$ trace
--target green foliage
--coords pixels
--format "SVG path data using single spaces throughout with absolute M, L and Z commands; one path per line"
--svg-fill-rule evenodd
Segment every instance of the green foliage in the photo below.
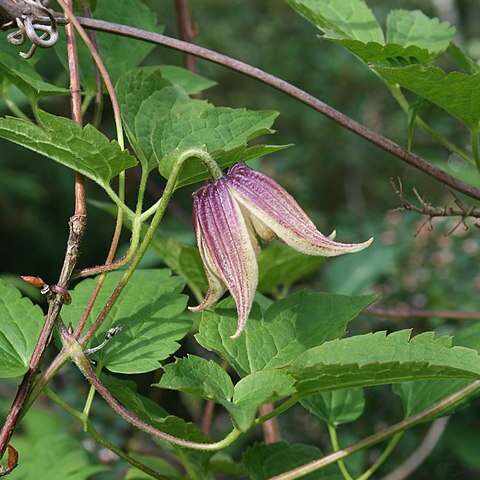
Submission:
M 99 465 L 93 465 L 90 460 L 86 452 L 79 441 L 67 434 L 53 434 L 44 436 L 25 446 L 26 448 L 19 451 L 21 460 L 21 467 L 14 470 L 9 476 L 15 480 L 29 480 L 34 478 L 40 480 L 87 480 L 94 474 L 105 471 L 107 467 Z
M 420 65 L 412 65 L 402 68 L 374 67 L 377 72 L 390 82 L 398 84 L 424 98 L 443 109 L 467 125 L 470 130 L 478 130 L 480 118 L 480 74 L 471 75 L 458 72 L 446 73 L 437 67 Z
M 14 287 L 0 280 L 0 378 L 17 377 L 25 373 L 28 369 L 29 361 L 44 321 L 44 317 L 41 310 L 38 306 L 34 306 L 30 300 L 22 297 L 21 293 Z
M 4 138 L 52 159 L 83 174 L 103 187 L 107 186 L 113 178 L 123 171 L 135 165 L 137 160 L 126 151 L 122 151 L 116 141 L 111 141 L 91 125 L 87 125 L 83 128 L 70 119 L 56 116 L 37 109 L 38 125 L 22 119 L 12 117 L 0 118 L 0 137 Z
M 197 94 L 214 86 L 218 83 L 183 68 L 173 65 L 162 65 L 156 68 L 158 68 L 162 76 L 172 84 L 180 87 L 185 90 L 188 95 L 192 95 Z
M 295 444 L 297 445 L 290 445 L 283 441 L 268 445 L 264 444 L 257 444 L 247 449 L 244 454 L 243 459 L 243 463 L 249 474 L 250 480 L 266 480 L 274 476 L 319 458 L 322 456 L 322 452 L 317 448 L 309 445 Z M 335 480 L 339 480 L 342 478 L 340 474 L 332 473 L 337 471 L 335 466 L 335 469 L 329 468 L 323 469 L 302 477 L 308 480 L 320 480 L 324 479 Z
M 105 321 L 92 340 L 92 345 L 100 344 L 109 329 L 115 326 L 121 326 L 122 330 L 103 348 L 94 356 L 111 371 L 121 373 L 141 373 L 157 369 L 160 361 L 165 359 L 179 348 L 179 341 L 187 334 L 191 327 L 191 319 L 181 316 L 185 309 L 187 296 L 180 294 L 184 285 L 180 278 L 172 276 L 169 270 L 137 270 L 132 277 Z M 72 304 L 63 309 L 63 318 L 67 323 L 78 324 L 96 283 L 95 279 L 88 279 L 79 283 L 72 292 Z M 88 319 L 88 325 L 92 324 L 123 274 L 123 272 L 113 272 L 108 274 L 99 295 L 98 300 Z
M 311 395 L 322 391 L 350 387 L 374 385 L 424 379 L 458 378 L 475 379 L 480 378 L 480 356 L 477 351 L 460 346 L 454 347 L 450 337 L 435 337 L 434 332 L 426 332 L 410 338 L 411 330 L 403 330 L 387 335 L 384 331 L 327 342 L 320 346 L 312 348 L 301 355 L 288 368 L 288 372 L 296 379 L 299 392 L 304 395 Z
M 202 346 L 217 353 L 231 364 L 240 376 L 268 368 L 278 368 L 292 363 L 298 356 L 312 347 L 340 337 L 344 334 L 347 323 L 358 315 L 360 311 L 374 301 L 375 296 L 351 297 L 301 291 L 284 299 L 277 301 L 262 314 L 258 305 L 254 304 L 244 332 L 238 339 L 233 340 L 229 337 L 234 333 L 237 319 L 233 301 L 227 300 L 218 304 L 214 312 L 204 311 L 196 339 Z
M 153 49 L 154 45 L 145 42 L 134 40 L 118 35 L 97 32 L 96 37 L 99 53 L 113 83 L 125 72 L 139 65 Z M 141 0 L 123 0 L 119 2 L 115 0 L 101 0 L 92 16 L 97 19 L 123 24 L 128 20 L 128 24 L 153 32 L 162 33 L 164 27 L 157 24 L 156 14 L 151 11 Z M 85 44 L 80 39 L 77 43 L 79 62 L 79 68 L 82 85 L 89 93 L 95 92 L 95 73 L 93 60 Z M 66 50 L 66 41 L 65 36 L 61 35 L 55 47 L 55 51 L 65 69 L 68 69 Z
M 363 389 L 358 388 L 352 389 L 342 389 L 311 396 L 303 399 L 301 403 L 307 410 L 327 423 L 336 426 L 352 422 L 361 416 L 365 407 L 365 401 Z
M 284 372 L 264 370 L 247 375 L 234 386 L 229 376 L 219 365 L 212 361 L 208 361 L 200 357 L 190 355 L 185 358 L 179 359 L 173 364 L 169 364 L 164 367 L 165 372 L 157 386 L 161 388 L 165 388 L 183 391 L 222 404 L 231 414 L 233 420 L 239 429 L 246 430 L 252 425 L 257 408 L 264 403 L 269 403 L 290 395 L 295 391 L 293 387 L 294 379 Z

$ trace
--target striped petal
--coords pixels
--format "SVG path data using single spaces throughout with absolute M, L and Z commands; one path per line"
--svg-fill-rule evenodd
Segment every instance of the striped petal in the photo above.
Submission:
M 209 282 L 209 290 L 204 300 L 195 310 L 203 310 L 219 299 L 227 287 L 236 303 L 238 318 L 237 329 L 232 338 L 238 337 L 242 331 L 248 318 L 258 282 L 258 269 L 255 250 L 248 228 L 240 207 L 230 194 L 223 178 L 203 187 L 194 194 L 194 219 L 197 241 Z
M 266 240 L 272 238 L 268 231 L 272 231 L 287 244 L 296 250 L 311 255 L 318 255 L 327 257 L 356 252 L 364 249 L 371 243 L 373 239 L 357 244 L 338 243 L 333 240 L 335 233 L 328 237 L 319 232 L 312 222 L 290 194 L 274 181 L 268 177 L 248 167 L 242 162 L 230 168 L 224 180 L 231 194 L 249 213 L 252 219 L 252 223 L 258 235 Z M 260 223 L 261 227 L 257 227 Z

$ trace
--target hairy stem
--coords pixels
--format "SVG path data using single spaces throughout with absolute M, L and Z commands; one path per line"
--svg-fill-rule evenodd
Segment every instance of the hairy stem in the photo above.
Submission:
M 453 319 L 465 319 L 480 320 L 480 312 L 470 312 L 459 310 L 434 310 L 397 307 L 380 307 L 372 306 L 364 309 L 363 313 L 374 316 L 396 318 L 410 318 L 414 317 L 421 318 L 428 318 L 437 317 Z

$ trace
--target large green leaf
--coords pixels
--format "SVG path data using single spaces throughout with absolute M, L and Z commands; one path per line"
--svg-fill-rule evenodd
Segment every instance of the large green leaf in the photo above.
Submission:
M 24 448 L 19 448 L 20 460 L 20 467 L 14 470 L 8 477 L 14 480 L 86 480 L 90 478 L 95 474 L 106 470 L 107 467 L 100 465 L 93 465 L 87 453 L 79 440 L 68 434 L 50 434 L 24 445 Z
M 363 412 L 365 405 L 365 401 L 363 389 L 359 388 L 343 389 L 326 392 L 316 395 L 310 396 L 302 400 L 301 404 L 309 411 L 327 423 L 336 426 L 343 424 L 352 422 L 359 418 Z
M 409 11 L 405 10 L 392 10 L 387 17 L 387 43 L 395 43 L 406 47 L 413 45 L 423 48 L 434 54 L 438 54 L 445 51 L 449 46 L 455 35 L 455 28 L 446 22 L 441 22 L 436 18 L 429 18 L 420 10 Z
M 203 101 L 193 100 L 186 103 L 176 103 L 168 114 L 158 119 L 153 130 L 151 140 L 154 153 L 159 162 L 161 174 L 167 178 L 179 153 L 191 147 L 200 148 L 204 147 L 215 157 L 222 156 L 227 152 L 241 147 L 245 148 L 247 141 L 260 135 L 274 132 L 270 129 L 279 112 L 269 111 L 249 111 L 245 109 L 235 109 L 223 107 L 216 107 Z M 181 185 L 185 184 L 185 178 L 194 178 L 190 183 L 209 176 L 205 167 L 199 161 L 189 161 L 183 168 L 180 180 Z
M 185 309 L 187 297 L 181 294 L 184 284 L 180 278 L 172 276 L 169 270 L 137 270 L 133 275 L 116 302 L 109 315 L 93 338 L 92 345 L 101 343 L 109 328 L 122 325 L 122 330 L 103 348 L 95 355 L 109 370 L 121 373 L 142 373 L 160 368 L 159 362 L 174 353 L 179 347 L 178 341 L 186 335 L 191 327 L 191 319 L 181 316 Z M 95 279 L 88 279 L 79 283 L 72 292 L 72 303 L 62 310 L 62 315 L 65 321 L 76 325 L 79 321 L 96 283 Z M 123 274 L 123 272 L 110 272 L 107 276 L 88 321 L 88 326 L 95 319 Z
M 12 117 L 0 118 L 0 137 L 4 138 L 50 158 L 81 173 L 104 187 L 116 176 L 121 172 L 137 164 L 135 158 L 126 151 L 122 151 L 116 141 L 111 141 L 91 125 L 87 125 L 83 128 L 70 119 L 55 116 L 43 111 L 37 110 L 37 116 L 40 126 L 22 119 Z
M 435 104 L 463 122 L 472 130 L 478 130 L 480 119 L 480 74 L 471 75 L 458 72 L 446 73 L 437 67 L 421 65 L 413 65 L 403 68 L 375 67 L 376 71 L 390 82 L 396 83 Z
M 256 411 L 260 405 L 278 400 L 294 393 L 294 379 L 283 371 L 268 370 L 256 372 L 243 378 L 234 387 L 231 379 L 224 369 L 214 362 L 190 354 L 187 358 L 177 359 L 175 363 L 164 366 L 165 373 L 156 387 L 178 390 L 199 396 L 205 399 L 212 400 L 222 405 L 230 412 L 237 427 L 243 430 L 247 430 L 254 420 Z
M 421 411 L 467 385 L 470 381 L 461 379 L 451 379 L 449 380 L 438 380 L 406 382 L 394 385 L 393 390 L 402 400 L 404 407 L 405 416 L 411 416 Z M 453 340 L 455 345 L 461 346 L 477 350 L 480 350 L 480 324 L 475 325 L 460 331 L 456 334 Z
M 184 68 L 174 65 L 160 65 L 158 68 L 164 77 L 173 84 L 179 86 L 183 89 L 190 95 L 196 94 L 201 92 L 216 85 L 218 82 L 213 81 Z
M 380 26 L 372 12 L 363 0 L 285 0 L 289 5 L 300 14 L 330 37 L 345 37 L 359 40 L 363 42 L 368 42 L 372 41 L 382 44 L 384 43 L 384 37 L 383 32 Z
M 199 331 L 196 337 L 199 343 L 206 348 L 214 351 L 229 362 L 241 376 L 267 368 L 279 367 L 292 363 L 300 354 L 313 347 L 342 336 L 348 322 L 354 318 L 377 297 L 372 295 L 368 296 L 351 297 L 318 293 L 310 293 L 304 290 L 276 302 L 267 309 L 263 316 L 258 305 L 254 304 L 244 332 L 239 338 L 233 340 L 229 337 L 234 333 L 237 321 L 237 315 L 233 300 L 228 299 L 218 304 L 214 312 L 208 311 L 203 313 Z
M 297 381 L 297 387 L 301 394 L 306 395 L 316 394 L 323 391 L 349 387 L 385 384 L 424 379 L 443 379 L 447 378 L 462 379 L 480 379 L 480 356 L 477 351 L 459 346 L 453 347 L 451 337 L 434 338 L 434 332 L 427 332 L 410 338 L 411 330 L 404 330 L 387 335 L 383 331 L 339 340 L 334 340 L 313 348 L 300 355 L 287 369 Z
M 96 37 L 99 53 L 111 78 L 114 83 L 125 72 L 139 65 L 154 48 L 153 44 L 107 33 L 96 32 Z M 122 24 L 126 23 L 145 30 L 159 33 L 163 32 L 163 27 L 157 24 L 156 14 L 152 11 L 140 0 L 103 0 L 98 2 L 98 6 L 93 14 L 94 18 Z M 95 81 L 94 64 L 88 49 L 80 39 L 77 43 L 81 79 L 84 89 L 95 92 Z M 67 69 L 66 41 L 62 31 L 60 37 L 55 47 L 55 51 L 63 65 Z
M 42 326 L 44 321 L 44 317 L 42 311 L 38 306 L 34 306 L 30 300 L 22 297 L 21 293 L 14 287 L 0 280 L 0 378 L 16 377 L 25 373 L 28 369 L 29 361 Z
M 290 445 L 283 441 L 269 445 L 263 444 L 256 444 L 248 448 L 243 455 L 243 463 L 249 474 L 249 480 L 265 480 L 322 457 L 322 453 L 318 448 L 308 445 L 298 444 Z M 333 465 L 301 477 L 302 479 L 309 480 L 339 480 L 343 478 L 338 472 L 338 467 Z

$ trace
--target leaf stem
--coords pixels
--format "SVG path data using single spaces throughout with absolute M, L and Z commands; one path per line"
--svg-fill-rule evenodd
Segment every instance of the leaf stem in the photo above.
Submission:
M 83 411 L 82 415 L 82 419 L 84 431 L 87 431 L 88 425 L 88 421 L 91 408 L 96 390 L 91 384 L 88 394 Z M 96 375 L 99 376 L 103 367 L 102 362 L 98 362 L 95 372 Z
M 330 438 L 334 452 L 336 452 L 340 450 L 337 433 L 335 426 L 329 423 L 327 424 Z M 348 471 L 343 459 L 339 459 L 337 463 L 340 470 L 345 480 L 354 480 Z
M 480 162 L 479 145 L 478 147 L 479 139 L 479 135 L 480 131 L 477 129 L 471 131 L 471 141 L 472 153 L 478 170 L 480 171 Z
M 380 467 L 390 455 L 393 451 L 401 438 L 404 432 L 400 432 L 393 436 L 382 453 L 370 468 L 357 478 L 357 480 L 366 480 L 370 478 Z
M 469 396 L 480 391 L 480 380 L 477 380 L 424 410 L 413 416 L 407 418 L 378 432 L 371 435 L 350 446 L 338 451 L 276 476 L 270 478 L 269 480 L 294 480 L 338 461 L 354 453 L 383 441 L 392 436 L 404 431 L 437 415 L 457 404 Z
M 33 122 L 32 121 L 19 107 L 14 101 L 14 100 L 9 97 L 7 93 L 3 93 L 3 99 L 5 103 L 9 109 L 13 114 L 19 118 L 20 118 L 29 122 Z
M 296 404 L 299 400 L 298 396 L 293 395 L 287 400 L 270 412 L 269 413 L 259 417 L 255 421 L 255 425 L 259 425 L 283 413 Z

